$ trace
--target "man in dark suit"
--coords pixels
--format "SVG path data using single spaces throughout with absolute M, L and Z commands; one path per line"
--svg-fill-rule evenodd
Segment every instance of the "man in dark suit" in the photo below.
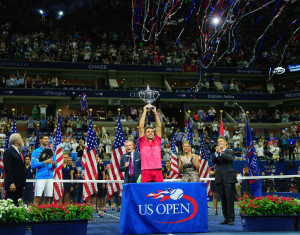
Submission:
M 125 172 L 124 183 L 136 183 L 141 173 L 141 160 L 140 153 L 135 151 L 134 150 L 134 146 L 132 141 L 130 140 L 126 140 L 125 143 L 125 147 L 126 153 L 121 156 L 120 165 L 119 164 L 119 169 L 121 172 Z
M 224 137 L 220 137 L 218 140 L 218 145 L 216 148 L 215 156 L 214 154 L 212 161 L 216 166 L 215 179 L 215 183 L 217 186 L 220 197 L 221 198 L 223 215 L 225 219 L 221 224 L 226 224 L 233 225 L 235 216 L 234 206 L 235 184 L 237 181 L 232 165 L 234 157 L 234 151 L 226 148 L 227 143 Z
M 4 186 L 6 193 L 5 199 L 9 198 L 13 200 L 15 205 L 18 205 L 18 199 L 21 199 L 23 191 L 25 188 L 26 183 L 24 158 L 19 150 L 23 143 L 21 136 L 17 133 L 10 135 L 9 141 L 11 145 L 4 153 L 3 159 L 5 176 L 4 182 Z

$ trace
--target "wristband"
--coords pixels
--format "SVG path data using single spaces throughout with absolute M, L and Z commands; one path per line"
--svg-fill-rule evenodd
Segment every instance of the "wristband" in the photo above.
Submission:
M 158 115 L 157 111 L 155 114 L 154 112 L 154 115 Z

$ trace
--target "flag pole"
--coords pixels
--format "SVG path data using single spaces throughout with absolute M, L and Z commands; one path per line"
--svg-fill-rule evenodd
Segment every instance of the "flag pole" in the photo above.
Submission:
M 13 116 L 13 122 L 15 122 L 15 108 L 12 108 Z M 12 128 L 11 132 L 13 132 L 13 129 L 15 128 Z
M 188 110 L 188 115 L 190 118 L 191 111 L 192 110 Z
M 61 109 L 58 109 L 57 118 L 60 116 L 61 116 Z
M 246 111 L 246 119 L 249 123 L 249 111 Z
M 220 110 L 220 124 L 219 133 L 219 137 L 223 136 L 224 137 L 225 137 L 224 132 L 224 130 L 222 118 L 223 110 Z

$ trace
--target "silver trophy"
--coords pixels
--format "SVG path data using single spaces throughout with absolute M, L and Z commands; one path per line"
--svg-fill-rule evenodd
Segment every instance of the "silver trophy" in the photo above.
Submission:
M 139 97 L 147 104 L 153 105 L 152 104 L 159 96 L 160 95 L 158 91 L 152 90 L 150 90 L 149 85 L 148 83 L 147 85 L 147 89 L 139 92 Z M 148 110 L 150 110 L 153 108 L 151 107 L 147 107 Z

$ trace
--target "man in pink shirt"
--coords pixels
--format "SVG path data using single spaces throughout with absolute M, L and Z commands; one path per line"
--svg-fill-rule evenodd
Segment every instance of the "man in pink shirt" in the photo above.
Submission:
M 151 105 L 145 105 L 139 124 L 139 145 L 141 157 L 141 168 L 142 172 L 141 177 L 141 183 L 152 182 L 163 182 L 162 168 L 161 161 L 161 141 L 162 133 L 161 122 L 155 107 Z M 145 127 L 145 120 L 147 111 L 147 107 L 151 107 L 155 117 L 156 125 L 156 135 L 154 135 L 154 131 L 153 127 L 149 126 Z

